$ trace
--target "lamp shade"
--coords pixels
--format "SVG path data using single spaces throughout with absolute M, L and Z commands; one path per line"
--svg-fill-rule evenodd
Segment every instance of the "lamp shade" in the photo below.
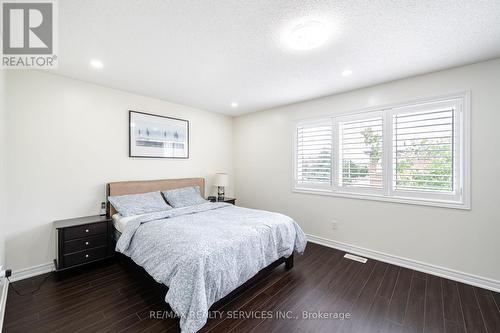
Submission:
M 218 173 L 216 174 L 215 175 L 213 185 L 216 186 L 228 186 L 228 175 L 224 173 Z

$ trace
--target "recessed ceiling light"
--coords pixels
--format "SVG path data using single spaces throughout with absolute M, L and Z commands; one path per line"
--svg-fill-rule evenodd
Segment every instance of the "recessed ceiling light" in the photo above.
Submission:
M 232 102 L 231 105 L 232 108 L 236 108 L 240 105 L 238 103 L 234 102 Z
M 342 72 L 342 76 L 346 77 L 351 75 L 352 74 L 352 70 L 348 69 L 347 69 Z
M 325 25 L 318 21 L 308 21 L 299 24 L 294 27 L 291 31 L 288 37 L 288 42 L 293 49 L 300 50 L 307 50 L 315 48 L 320 46 L 325 43 L 328 38 L 328 33 Z
M 92 59 L 90 62 L 90 65 L 95 68 L 98 69 L 102 69 L 103 67 L 103 63 L 100 61 L 96 59 Z

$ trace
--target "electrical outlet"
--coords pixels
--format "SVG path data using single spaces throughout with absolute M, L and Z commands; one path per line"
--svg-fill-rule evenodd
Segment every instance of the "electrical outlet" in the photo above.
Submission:
M 332 231 L 333 230 L 337 230 L 338 228 L 338 223 L 339 225 L 338 221 L 334 220 L 333 220 L 331 224 Z

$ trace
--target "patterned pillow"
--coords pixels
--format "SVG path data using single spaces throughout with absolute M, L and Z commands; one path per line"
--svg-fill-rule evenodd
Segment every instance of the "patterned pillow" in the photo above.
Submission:
M 195 205 L 204 203 L 208 202 L 200 194 L 200 190 L 199 186 L 192 186 L 190 187 L 186 187 L 164 191 L 162 192 L 164 196 L 167 201 L 172 207 L 177 208 Z
M 136 194 L 117 196 L 111 196 L 108 198 L 110 202 L 117 211 L 124 217 L 143 214 L 172 209 L 172 207 L 167 204 L 163 198 L 160 192 L 147 192 L 149 193 Z

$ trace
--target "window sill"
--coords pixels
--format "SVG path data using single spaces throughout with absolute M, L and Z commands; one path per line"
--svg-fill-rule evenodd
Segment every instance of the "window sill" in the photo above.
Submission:
M 328 190 L 293 187 L 292 192 L 296 193 L 318 195 L 356 199 L 369 200 L 387 202 L 407 204 L 428 206 L 466 210 L 471 210 L 470 203 L 464 202 L 465 203 L 460 202 L 441 200 L 433 200 L 431 201 L 423 199 L 400 197 L 389 197 L 380 195 L 351 193 L 343 192 L 335 192 Z

